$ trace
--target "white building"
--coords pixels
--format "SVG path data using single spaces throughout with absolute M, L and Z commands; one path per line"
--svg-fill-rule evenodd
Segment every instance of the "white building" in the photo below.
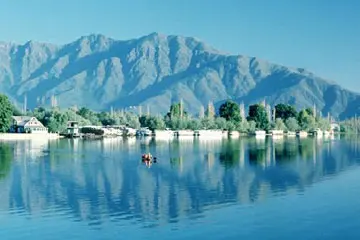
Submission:
M 25 116 L 13 116 L 12 119 L 12 125 L 10 129 L 10 132 L 15 133 L 48 133 L 48 129 L 35 117 Z

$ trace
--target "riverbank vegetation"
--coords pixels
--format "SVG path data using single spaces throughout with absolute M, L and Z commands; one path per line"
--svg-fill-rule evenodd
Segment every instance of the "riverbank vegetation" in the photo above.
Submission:
M 188 113 L 181 102 L 172 104 L 166 114 L 162 115 L 152 115 L 148 113 L 144 114 L 139 112 L 121 111 L 112 110 L 107 112 L 96 112 L 84 107 L 80 109 L 76 108 L 62 109 L 57 107 L 49 108 L 40 107 L 21 113 L 13 107 L 8 98 L 4 95 L 0 95 L 0 132 L 7 132 L 11 124 L 11 116 L 20 114 L 34 116 L 38 119 L 48 128 L 50 132 L 61 132 L 66 129 L 68 121 L 77 121 L 83 126 L 88 126 L 92 125 L 99 126 L 122 125 L 137 129 L 145 126 L 151 130 L 162 130 L 167 128 L 179 130 L 189 129 L 193 130 L 210 129 L 219 129 L 232 131 L 236 130 L 245 133 L 257 130 L 264 130 L 305 131 L 309 131 L 318 128 L 322 130 L 329 130 L 331 121 L 329 117 L 323 117 L 312 108 L 308 108 L 297 111 L 293 106 L 284 104 L 278 104 L 272 109 L 264 103 L 250 105 L 247 115 L 243 104 L 238 104 L 230 100 L 224 102 L 216 111 L 213 104 L 210 102 L 206 108 L 202 107 L 196 117 Z M 360 121 L 350 119 L 345 121 L 341 122 L 339 131 L 353 133 L 360 131 Z

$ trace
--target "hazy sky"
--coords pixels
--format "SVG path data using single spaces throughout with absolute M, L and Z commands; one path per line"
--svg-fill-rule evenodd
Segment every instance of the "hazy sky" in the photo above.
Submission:
M 356 0 L 125 0 L 0 0 L 0 40 L 22 43 L 29 40 L 59 43 L 66 43 L 72 41 L 81 36 L 93 33 L 99 33 L 118 39 L 129 39 L 155 32 L 197 37 L 218 49 L 229 53 L 254 56 L 284 65 L 305 68 L 323 77 L 336 81 L 345 87 L 354 90 L 360 91 L 360 1 Z

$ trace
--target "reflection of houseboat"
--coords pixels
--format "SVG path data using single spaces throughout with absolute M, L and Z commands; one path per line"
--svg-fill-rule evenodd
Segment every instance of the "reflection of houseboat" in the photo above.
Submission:
M 194 134 L 195 134 L 193 130 L 179 130 L 175 132 L 175 135 L 180 137 L 181 136 L 194 136 Z
M 252 135 L 259 136 L 266 136 L 266 131 L 261 130 L 257 130 L 253 132 L 252 131 Z
M 285 134 L 287 135 L 285 136 L 294 137 L 297 135 L 296 132 L 289 131 Z
M 283 140 L 284 136 L 285 135 L 272 135 L 272 139 L 275 140 Z
M 240 132 L 238 131 L 229 131 L 228 135 L 229 135 L 230 138 L 239 138 L 240 136 Z
M 276 136 L 284 135 L 284 131 L 282 130 L 271 130 L 268 132 L 272 135 L 278 135 Z
M 171 130 L 168 129 L 164 130 L 155 130 L 154 133 L 155 138 L 166 139 L 174 137 L 174 132 Z
M 225 138 L 229 136 L 229 131 L 224 130 L 223 132 L 222 130 L 222 137 Z
M 207 138 L 205 137 L 217 137 L 222 138 L 223 136 L 223 131 L 221 130 L 199 130 L 194 133 L 195 135 L 196 136 L 203 137 Z
M 327 131 L 328 130 L 324 131 L 323 130 L 323 134 L 325 137 L 329 137 L 334 135 L 334 131 L 333 130 Z
M 250 133 L 250 135 L 256 136 L 254 137 L 257 139 L 265 139 L 266 137 L 266 131 L 261 130 L 257 130 L 255 131 Z

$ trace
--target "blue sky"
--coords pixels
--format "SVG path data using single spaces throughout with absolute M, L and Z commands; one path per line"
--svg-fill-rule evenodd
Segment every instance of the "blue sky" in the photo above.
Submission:
M 254 56 L 284 65 L 296 67 L 303 67 L 321 76 L 334 81 L 345 87 L 360 92 L 360 0 L 300 0 L 296 1 L 286 0 L 100 0 L 1 0 L 0 17 L 0 40 L 22 43 L 28 40 L 59 43 L 65 43 L 70 42 L 83 35 L 94 33 L 99 33 L 118 39 L 129 39 L 155 32 L 166 34 L 176 34 L 196 37 L 218 49 L 230 53 Z

